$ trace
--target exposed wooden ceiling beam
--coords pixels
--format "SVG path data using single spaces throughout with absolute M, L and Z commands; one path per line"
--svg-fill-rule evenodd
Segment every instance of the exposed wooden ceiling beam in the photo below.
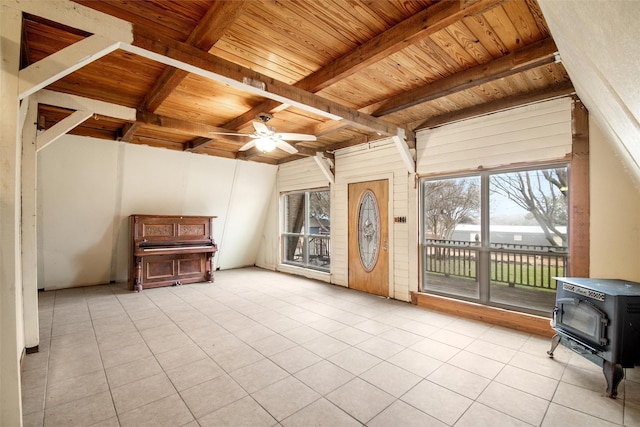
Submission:
M 139 36 L 134 40 L 135 46 L 122 44 L 120 49 L 193 72 L 206 78 L 210 78 L 259 95 L 293 105 L 306 111 L 336 120 L 344 120 L 354 127 L 380 133 L 389 136 L 398 134 L 398 126 L 366 114 L 361 113 L 356 110 L 306 91 L 284 83 L 252 70 L 209 54 L 189 45 L 171 40 L 161 40 Z
M 453 2 L 441 2 L 430 7 L 400 23 L 340 58 L 328 66 L 312 74 L 294 85 L 314 93 L 378 61 L 387 56 L 423 39 L 447 26 L 463 17 L 480 13 L 499 4 L 505 0 L 481 0 L 470 6 Z M 270 112 L 282 104 L 275 100 L 269 99 L 226 124 L 222 127 L 233 130 L 238 130 L 254 120 L 256 116 L 262 112 Z M 157 88 L 163 88 L 166 92 L 165 99 L 187 73 L 174 70 L 171 78 L 174 82 L 166 81 L 166 72 Z M 318 128 L 318 134 L 334 131 L 350 124 L 346 121 L 330 122 L 324 129 Z M 204 18 L 197 28 L 208 28 L 203 24 L 208 17 Z M 231 12 L 240 14 L 243 9 L 239 7 Z M 408 133 L 409 146 L 413 146 L 410 132 Z M 159 104 L 150 104 L 147 108 L 151 110 Z M 193 39 L 187 42 L 194 45 Z M 159 98 L 155 94 L 150 97 Z M 200 48 L 207 47 L 200 44 Z M 215 42 L 214 38 L 208 40 Z M 204 143 L 202 148 L 208 144 Z
M 326 151 L 326 147 L 320 148 L 322 149 L 316 148 L 302 147 L 296 144 L 296 148 L 299 152 L 280 159 L 278 159 L 278 164 L 286 163 L 291 161 L 298 160 L 302 157 L 316 157 L 319 153 L 326 159 L 331 161 L 335 161 L 335 155 L 331 152 Z
M 554 61 L 557 48 L 552 39 L 548 38 L 530 45 L 491 62 L 453 75 L 432 84 L 426 85 L 404 93 L 395 97 L 363 108 L 358 111 L 381 117 L 423 103 L 499 79 L 548 64 Z M 339 122 L 326 122 L 316 127 L 313 134 L 320 135 L 330 133 L 346 126 L 346 124 Z M 408 140 L 408 148 L 414 148 L 412 141 Z
M 325 151 L 331 153 L 337 150 L 347 148 L 353 146 L 362 144 L 373 141 L 368 135 L 362 135 L 353 138 L 349 140 L 333 144 L 331 146 L 325 147 Z
M 185 134 L 198 136 L 209 139 L 218 139 L 229 141 L 235 143 L 243 143 L 242 138 L 229 135 L 217 135 L 213 138 L 211 132 L 229 132 L 229 130 L 222 128 L 201 123 L 192 122 L 160 115 L 148 112 L 137 111 L 136 122 L 145 126 L 159 128 L 173 131 Z
M 377 117 L 387 115 L 426 102 L 509 76 L 554 62 L 557 51 L 557 47 L 551 38 L 547 38 L 485 64 L 454 74 L 448 77 L 412 90 L 404 92 L 397 96 L 365 108 L 361 110 Z
M 203 151 L 198 154 L 204 154 L 213 156 L 226 158 L 231 159 L 235 159 L 237 158 L 236 153 L 235 151 L 230 151 L 209 147 L 204 151 Z
M 209 144 L 215 141 L 215 140 L 211 138 L 201 137 L 189 142 L 185 147 L 184 151 L 194 152 L 198 152 Z
M 428 37 L 433 34 L 466 17 L 477 15 L 502 3 L 506 0 L 480 0 L 468 6 L 462 2 L 448 1 L 439 2 L 403 21 L 388 30 L 369 40 L 325 67 L 301 80 L 297 85 L 303 89 L 317 92 L 415 43 Z
M 177 151 L 183 151 L 183 144 L 180 142 L 173 141 L 162 138 L 157 138 L 148 136 L 140 135 L 134 135 L 131 141 L 132 143 L 137 144 L 147 145 L 151 147 L 165 148 Z
M 315 156 L 319 152 L 323 152 L 323 149 L 315 149 L 307 147 L 302 147 L 297 144 L 296 148 L 298 152 L 289 156 L 284 159 L 279 159 L 278 163 L 290 161 L 299 159 L 302 157 L 311 157 Z M 237 153 L 237 158 L 247 160 L 254 157 L 260 156 L 266 154 L 254 147 L 249 150 Z M 325 156 L 328 157 L 333 158 L 333 154 L 326 153 Z
M 235 1 L 221 1 L 215 2 L 207 12 L 187 39 L 186 43 L 208 52 L 222 36 L 230 25 L 240 16 L 249 2 L 242 0 Z M 154 86 L 147 94 L 139 108 L 146 111 L 155 112 L 166 98 L 174 91 L 186 76 L 188 76 L 188 72 L 178 69 L 169 66 L 163 73 Z
M 408 124 L 415 131 L 436 127 L 445 124 L 457 121 L 500 111 L 531 103 L 542 101 L 548 99 L 567 96 L 575 92 L 572 83 L 567 81 L 539 90 L 519 95 L 515 95 L 473 107 L 433 117 L 425 121 L 419 121 Z
M 319 150 L 307 147 L 295 146 L 298 151 L 296 154 L 307 157 L 315 156 L 317 152 L 320 152 L 324 150 Z
M 425 38 L 465 17 L 479 14 L 500 4 L 506 0 L 482 0 L 469 5 L 452 1 L 439 2 L 410 17 L 351 51 L 326 66 L 297 82 L 294 86 L 315 93 L 377 62 L 391 54 L 399 51 Z M 267 100 L 233 120 L 225 124 L 224 127 L 237 130 L 247 125 L 261 112 L 270 112 L 281 104 L 277 101 Z
M 272 99 L 268 99 L 263 102 L 247 111 L 241 115 L 230 121 L 224 124 L 223 127 L 234 130 L 238 130 L 244 127 L 250 123 L 255 120 L 258 115 L 263 112 L 268 113 L 273 112 L 277 108 L 283 104 Z
M 136 122 L 134 123 L 126 123 L 124 127 L 122 129 L 122 134 L 120 138 L 118 139 L 122 142 L 127 142 L 127 143 L 132 141 L 137 131 L 142 125 L 142 123 Z
M 253 158 L 263 156 L 263 152 L 254 147 L 246 151 L 240 151 L 236 153 L 236 159 L 243 160 L 249 160 Z M 274 159 L 266 157 L 262 157 L 261 160 L 262 162 L 272 164 L 277 164 L 278 162 Z
M 314 127 L 313 134 L 317 136 L 317 137 L 329 134 L 344 128 L 348 127 L 348 124 L 340 121 L 329 121 L 318 124 Z

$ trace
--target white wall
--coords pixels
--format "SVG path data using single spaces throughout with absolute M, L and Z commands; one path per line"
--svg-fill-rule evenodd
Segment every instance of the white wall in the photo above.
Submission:
M 616 150 L 616 144 L 610 140 L 594 121 L 590 121 L 590 188 L 591 192 L 590 275 L 597 278 L 615 278 L 640 282 L 640 190 L 634 181 L 627 163 Z
M 631 177 L 640 187 L 640 86 L 637 82 L 637 74 L 640 67 L 640 27 L 637 22 L 640 17 L 640 2 L 623 0 L 596 1 L 592 0 L 538 0 L 539 4 L 558 48 L 564 65 L 578 94 L 590 113 L 590 120 L 596 122 L 615 150 L 620 153 L 620 160 L 629 171 Z
M 38 180 L 39 212 L 39 288 L 53 289 L 126 280 L 128 272 L 129 240 L 128 215 L 135 214 L 211 215 L 219 217 L 214 221 L 214 236 L 220 247 L 214 263 L 218 268 L 225 269 L 253 265 L 277 171 L 275 166 L 214 157 L 67 135 L 39 152 Z

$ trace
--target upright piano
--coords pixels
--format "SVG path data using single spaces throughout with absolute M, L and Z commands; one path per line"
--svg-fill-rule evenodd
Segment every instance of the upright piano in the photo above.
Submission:
M 131 255 L 129 265 L 129 289 L 140 293 L 141 289 L 208 281 L 214 282 L 213 258 L 218 250 L 213 237 L 213 220 L 216 216 L 181 216 L 159 215 L 130 215 Z

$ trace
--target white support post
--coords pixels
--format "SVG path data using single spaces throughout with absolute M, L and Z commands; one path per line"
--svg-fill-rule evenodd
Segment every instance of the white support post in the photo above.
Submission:
M 93 116 L 94 113 L 89 111 L 76 111 L 47 130 L 43 133 L 37 136 L 37 151 L 39 151 L 65 134 L 70 130 L 74 128 L 89 118 Z
M 25 346 L 28 352 L 37 351 L 39 344 L 38 282 L 37 269 L 37 155 L 36 148 L 38 103 L 35 96 L 30 96 L 21 102 L 27 105 L 24 126 L 20 128 L 22 136 L 22 168 L 21 172 L 22 188 L 22 224 L 21 231 L 22 253 L 22 276 Z
M 19 235 L 20 231 L 20 145 L 18 137 L 19 109 L 17 96 L 21 33 L 21 11 L 7 7 L 3 0 L 0 4 L 0 98 L 0 159 L 2 163 L 0 170 L 0 335 L 0 426 L 22 426 L 22 418 L 20 361 L 24 346 L 22 300 L 21 255 Z

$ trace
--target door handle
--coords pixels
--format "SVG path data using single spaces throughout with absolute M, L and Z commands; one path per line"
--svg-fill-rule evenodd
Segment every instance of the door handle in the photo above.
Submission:
M 388 247 L 386 245 L 381 248 L 385 251 L 387 251 Z

